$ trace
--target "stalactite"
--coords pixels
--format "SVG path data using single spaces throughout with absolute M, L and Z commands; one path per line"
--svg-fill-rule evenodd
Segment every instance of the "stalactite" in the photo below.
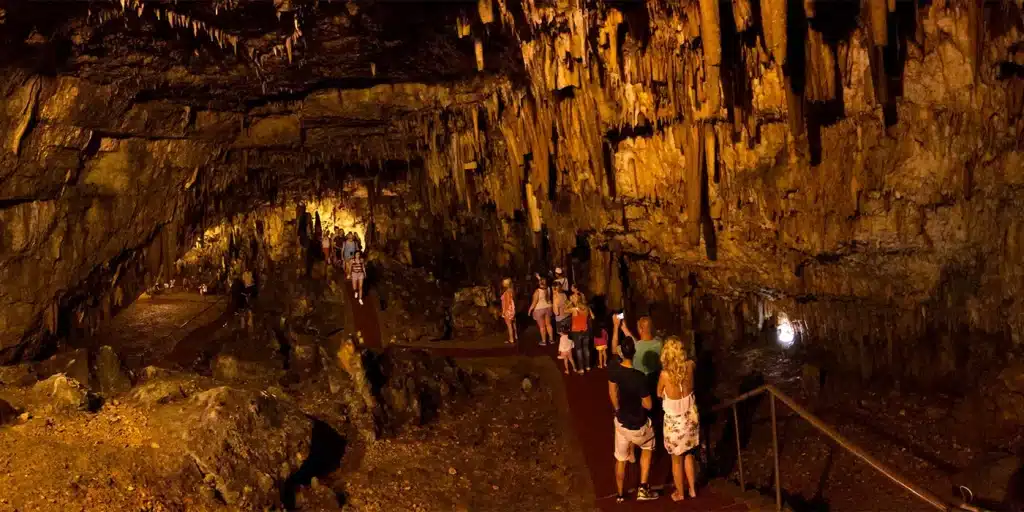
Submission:
M 474 49 L 476 61 L 477 69 L 479 71 L 484 71 L 484 59 L 483 46 L 482 42 L 480 38 L 474 38 Z
M 984 0 L 967 0 L 967 12 L 968 18 L 967 22 L 969 55 L 972 63 L 974 72 L 973 81 L 975 84 L 979 83 L 979 76 L 983 55 L 985 41 L 984 18 Z
M 835 65 L 832 49 L 823 39 L 821 33 L 813 29 L 809 29 L 807 34 L 806 57 L 807 69 L 805 81 L 806 100 L 813 102 L 825 102 L 833 100 L 836 96 Z
M 483 24 L 488 24 L 494 22 L 493 0 L 478 0 L 478 11 L 480 19 Z
M 721 35 L 719 13 L 719 0 L 700 0 L 701 39 L 704 56 L 703 61 L 706 80 L 706 94 L 707 104 L 702 106 L 702 114 L 709 116 L 717 116 L 721 108 L 721 86 L 720 81 L 722 57 Z
M 888 46 L 888 32 L 887 21 L 889 13 L 887 0 L 868 0 L 868 13 L 870 22 L 872 39 L 875 46 Z
M 785 64 L 787 56 L 787 0 L 760 0 L 761 22 L 765 45 L 778 64 Z
M 687 135 L 687 143 L 685 147 L 688 148 L 685 154 L 687 160 L 685 183 L 687 200 L 686 205 L 686 212 L 688 217 L 686 230 L 688 243 L 692 246 L 696 246 L 700 243 L 701 221 L 701 190 L 702 186 L 701 151 L 704 145 L 701 140 L 700 125 L 684 121 L 684 130 Z
M 749 29 L 753 23 L 753 12 L 751 0 L 732 0 L 732 10 L 737 33 L 742 33 Z

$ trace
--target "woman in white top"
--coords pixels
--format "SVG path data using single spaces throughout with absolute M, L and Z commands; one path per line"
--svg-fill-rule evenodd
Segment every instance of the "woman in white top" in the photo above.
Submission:
M 555 342 L 552 330 L 551 321 L 551 312 L 552 308 L 549 291 L 547 285 L 546 280 L 540 279 L 538 283 L 538 287 L 533 294 L 531 305 L 528 312 L 536 321 L 541 333 L 541 340 L 540 345 L 545 346 L 549 340 L 552 344 Z
M 657 390 L 658 396 L 663 399 L 664 421 L 664 444 L 672 459 L 672 467 L 675 486 L 675 492 L 671 495 L 674 501 L 684 500 L 683 474 L 684 464 L 690 499 L 696 497 L 695 474 L 693 451 L 699 444 L 699 417 L 693 394 L 695 366 L 695 362 L 688 357 L 688 351 L 678 336 L 673 336 L 668 338 L 663 346 L 660 358 L 662 367 Z

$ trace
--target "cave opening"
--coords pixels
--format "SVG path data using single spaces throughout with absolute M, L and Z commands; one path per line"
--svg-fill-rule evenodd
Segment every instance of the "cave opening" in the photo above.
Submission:
M 20 510 L 487 510 L 610 509 L 618 494 L 684 510 L 903 510 L 968 505 L 1011 511 L 1020 505 L 1024 422 L 1024 307 L 1015 295 L 1024 270 L 1019 204 L 1023 204 L 1024 22 L 1020 0 L 931 2 L 743 0 L 396 3 L 216 0 L 187 3 L 160 0 L 54 1 L 0 4 L 0 211 L 0 506 Z M 615 481 L 617 463 L 651 444 L 650 467 Z M 686 459 L 696 463 L 696 486 L 687 484 Z

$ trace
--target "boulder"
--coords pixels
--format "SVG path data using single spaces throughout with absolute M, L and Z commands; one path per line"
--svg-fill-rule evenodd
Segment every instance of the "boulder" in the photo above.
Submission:
M 312 432 L 312 421 L 294 404 L 265 392 L 257 392 L 226 387 L 218 387 L 200 393 L 189 399 L 180 409 L 181 434 L 187 453 L 214 484 L 218 492 L 230 507 L 245 510 L 260 510 L 280 504 L 280 486 L 308 459 Z
M 96 397 L 89 392 L 87 388 L 77 380 L 61 373 L 52 376 L 34 385 L 33 392 L 37 401 L 43 406 L 57 410 L 94 410 L 100 404 Z
M 93 365 L 93 376 L 94 388 L 104 395 L 113 395 L 126 392 L 131 388 L 131 381 L 124 369 L 120 359 L 112 347 L 108 346 L 102 346 L 97 353 Z
M 370 361 L 377 368 L 368 368 L 368 372 L 386 377 L 386 381 L 381 388 L 381 397 L 386 413 L 388 428 L 393 429 L 405 423 L 423 424 L 434 418 L 446 402 L 453 396 L 468 393 L 469 379 L 468 374 L 458 367 L 451 359 L 434 356 L 423 350 L 390 348 L 376 361 Z
M 175 402 L 188 398 L 201 390 L 200 384 L 195 377 L 152 366 L 148 366 L 142 371 L 141 382 L 132 393 L 132 398 L 140 404 L 150 406 Z

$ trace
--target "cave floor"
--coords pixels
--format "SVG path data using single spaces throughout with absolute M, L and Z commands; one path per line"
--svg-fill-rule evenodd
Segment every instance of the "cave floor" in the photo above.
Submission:
M 433 354 L 458 358 L 460 364 L 482 366 L 503 377 L 474 400 L 458 403 L 436 423 L 421 426 L 369 446 L 334 478 L 358 509 L 387 510 L 386 503 L 402 503 L 407 510 L 430 510 L 429 503 L 444 503 L 456 509 L 487 510 L 527 504 L 547 509 L 580 510 L 596 506 L 603 510 L 746 510 L 744 504 L 705 487 L 699 499 L 674 505 L 666 497 L 650 503 L 614 503 L 614 466 L 610 451 L 613 435 L 604 370 L 594 370 L 583 376 L 562 376 L 552 347 L 537 347 L 535 329 L 525 328 L 518 347 L 496 346 L 490 335 L 476 342 L 424 344 Z M 939 496 L 950 497 L 950 476 L 969 463 L 976 448 L 955 428 L 954 401 L 946 397 L 835 389 L 825 398 L 807 395 L 801 383 L 800 364 L 774 347 L 754 347 L 722 356 L 715 364 L 715 399 L 726 399 L 749 387 L 750 375 L 759 375 L 781 388 L 870 452 Z M 786 501 L 799 510 L 925 510 L 924 505 L 819 434 L 780 404 L 779 423 L 783 488 L 787 490 Z M 188 294 L 168 294 L 140 299 L 97 337 L 97 343 L 115 345 L 128 365 L 135 368 L 169 359 L 187 360 L 188 347 L 209 344 L 232 315 L 226 314 L 223 299 Z M 771 431 L 767 400 L 760 400 L 751 407 L 748 435 L 742 451 L 747 484 L 766 495 L 772 495 Z M 373 334 L 372 297 L 363 307 L 350 302 L 367 346 L 380 347 Z M 717 456 L 734 444 L 731 428 L 722 418 L 713 418 L 711 441 Z M 659 450 L 650 480 L 657 487 L 670 485 L 669 457 Z M 541 396 L 524 394 L 512 374 L 532 376 Z M 733 482 L 739 479 L 734 463 L 722 468 Z M 491 455 L 505 451 L 512 455 L 496 465 Z M 637 482 L 635 464 L 626 482 Z M 563 428 L 575 435 L 552 435 Z M 452 477 L 437 481 L 438 474 Z

